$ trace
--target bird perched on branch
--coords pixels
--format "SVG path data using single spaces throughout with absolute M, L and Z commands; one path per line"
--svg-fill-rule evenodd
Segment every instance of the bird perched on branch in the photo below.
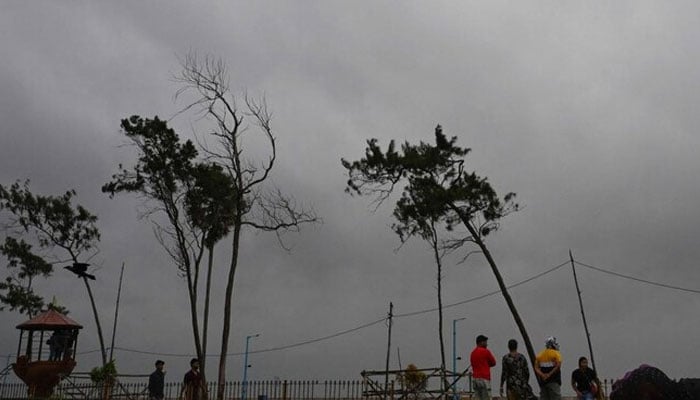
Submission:
M 78 276 L 79 277 L 90 278 L 88 279 L 95 280 L 95 276 L 87 273 L 87 267 L 91 264 L 85 263 L 81 263 L 77 262 L 72 265 L 73 266 L 69 266 L 63 267 L 66 269 L 72 272 Z

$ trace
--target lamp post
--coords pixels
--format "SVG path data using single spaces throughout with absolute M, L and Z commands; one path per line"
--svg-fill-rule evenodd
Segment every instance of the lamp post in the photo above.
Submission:
M 247 393 L 247 371 L 249 367 L 248 363 L 249 343 L 251 338 L 255 338 L 260 336 L 260 334 L 250 335 L 246 336 L 246 343 L 244 361 L 243 377 L 242 384 L 241 395 L 241 399 L 245 400 Z
M 453 327 L 452 331 L 453 341 L 453 373 L 455 374 L 453 377 L 453 383 L 452 387 L 453 393 L 453 400 L 458 400 L 457 391 L 455 385 L 457 378 L 456 373 L 457 375 L 457 370 L 456 363 L 457 359 L 456 352 L 456 326 L 458 321 L 461 321 L 467 319 L 463 317 L 464 318 L 453 319 Z

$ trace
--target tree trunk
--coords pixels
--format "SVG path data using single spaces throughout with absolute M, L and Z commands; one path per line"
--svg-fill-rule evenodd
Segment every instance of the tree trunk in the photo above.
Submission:
M 102 329 L 100 324 L 99 317 L 92 292 L 86 276 L 83 276 L 83 280 L 87 289 L 95 320 L 99 340 L 103 366 L 107 364 L 107 357 L 106 350 L 104 342 Z
M 204 387 L 207 388 L 206 381 L 206 363 L 208 330 L 209 310 L 211 286 L 211 281 L 213 266 L 213 253 L 214 249 L 212 245 L 208 249 L 208 264 L 206 285 L 205 294 L 205 299 L 203 320 L 202 343 L 202 355 L 200 359 L 200 372 L 205 383 Z
M 514 319 L 522 337 L 532 366 L 534 369 L 535 361 L 535 352 L 524 324 L 508 291 L 498 268 L 491 254 L 485 244 L 477 234 L 476 230 L 468 223 L 467 228 L 472 235 L 476 244 L 482 251 L 496 278 L 498 284 L 503 296 Z
M 222 337 L 218 376 L 217 400 L 224 400 L 226 373 L 225 375 L 231 320 L 231 307 L 234 285 L 234 281 L 237 264 L 241 231 L 241 224 L 240 217 L 237 217 L 234 226 L 233 232 L 231 261 L 225 295 L 224 314 L 224 320 L 222 332 Z
M 438 249 L 437 239 L 434 235 L 432 245 L 437 268 L 437 293 L 438 297 L 439 333 L 440 350 L 441 360 L 441 377 L 443 390 L 447 390 L 449 384 L 446 377 L 445 370 L 446 363 L 445 358 L 444 338 L 443 331 L 443 317 L 442 294 L 442 264 Z
M 472 224 L 469 218 L 457 210 L 461 220 L 471 235 L 474 241 L 480 249 L 489 264 L 496 279 L 503 296 L 519 330 L 526 348 L 531 364 L 534 369 L 535 361 L 535 352 L 524 324 L 508 291 L 498 268 L 490 252 L 481 238 L 477 229 Z
M 202 356 L 203 358 L 201 340 L 199 330 L 198 316 L 197 309 L 197 296 L 196 289 L 192 280 L 191 273 L 191 269 L 188 265 L 186 273 L 186 276 L 190 306 L 191 320 L 193 335 L 194 336 L 195 348 L 197 354 L 197 358 L 202 362 Z

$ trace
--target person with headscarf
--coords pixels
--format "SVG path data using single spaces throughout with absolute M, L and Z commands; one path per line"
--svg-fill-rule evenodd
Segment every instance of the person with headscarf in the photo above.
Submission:
M 551 336 L 546 338 L 545 343 L 545 349 L 538 354 L 536 358 L 534 368 L 540 387 L 540 400 L 561 400 L 561 371 L 562 359 L 558 344 L 555 337 Z

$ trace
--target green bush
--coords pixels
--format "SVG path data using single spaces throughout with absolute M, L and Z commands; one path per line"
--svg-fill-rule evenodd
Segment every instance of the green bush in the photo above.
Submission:
M 116 366 L 114 359 L 109 362 L 101 367 L 96 367 L 91 370 L 90 374 L 90 378 L 92 382 L 97 383 L 108 382 L 113 381 L 117 374 Z

